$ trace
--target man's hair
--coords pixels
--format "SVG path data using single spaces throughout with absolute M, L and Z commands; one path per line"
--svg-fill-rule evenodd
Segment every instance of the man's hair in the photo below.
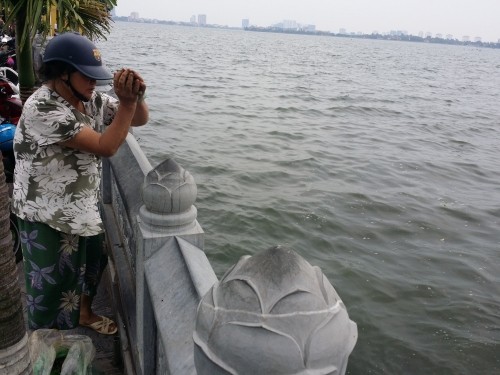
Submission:
M 60 61 L 51 61 L 49 62 L 43 63 L 39 71 L 39 73 L 43 81 L 51 80 L 59 78 L 64 74 L 70 74 L 78 70 L 66 62 Z

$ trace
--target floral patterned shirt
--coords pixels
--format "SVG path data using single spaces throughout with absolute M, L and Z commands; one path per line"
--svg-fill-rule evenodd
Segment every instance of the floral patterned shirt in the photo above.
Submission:
M 14 137 L 14 149 L 16 161 L 12 210 L 16 215 L 25 220 L 44 223 L 61 232 L 86 236 L 91 236 L 103 232 L 103 227 L 98 206 L 101 165 L 100 157 L 96 155 L 60 145 L 60 143 L 71 139 L 85 127 L 89 127 L 97 131 L 103 131 L 103 126 L 110 125 L 118 107 L 118 101 L 107 94 L 95 92 L 90 100 L 84 104 L 87 115 L 80 112 L 54 91 L 43 85 L 26 102 Z

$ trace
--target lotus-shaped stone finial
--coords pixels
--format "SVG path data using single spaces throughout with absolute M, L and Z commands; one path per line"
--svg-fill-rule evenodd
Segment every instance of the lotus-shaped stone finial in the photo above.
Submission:
M 357 341 L 357 325 L 349 319 L 345 306 L 331 284 L 318 267 L 314 267 L 292 250 L 278 246 L 253 256 L 242 257 L 203 298 L 199 305 L 195 332 L 193 336 L 195 344 L 195 363 L 198 374 L 253 374 L 333 374 L 337 375 L 345 373 L 348 357 Z
M 191 174 L 180 166 L 172 159 L 168 159 L 149 172 L 145 178 L 142 190 L 143 201 L 148 211 L 161 214 L 179 213 L 187 211 L 195 202 L 197 194 L 197 189 L 195 181 Z

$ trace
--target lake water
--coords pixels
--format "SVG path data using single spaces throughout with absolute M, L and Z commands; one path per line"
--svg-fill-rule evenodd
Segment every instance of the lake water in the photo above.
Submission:
M 500 374 L 500 263 L 499 259 L 500 175 L 500 50 L 404 42 L 379 41 L 116 22 L 107 42 L 99 42 L 106 62 L 113 68 L 128 66 L 138 69 L 147 81 L 151 118 L 149 124 L 134 133 L 154 166 L 170 156 L 192 173 L 198 185 L 198 220 L 206 233 L 206 253 L 219 277 L 244 254 L 252 254 L 278 244 L 288 245 L 323 270 L 342 298 L 359 331 L 358 342 L 349 360 L 348 374 L 465 374 Z

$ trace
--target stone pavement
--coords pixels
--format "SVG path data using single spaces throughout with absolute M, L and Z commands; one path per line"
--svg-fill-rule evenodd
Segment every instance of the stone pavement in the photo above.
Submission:
M 78 327 L 78 328 L 66 331 L 76 334 L 85 335 L 91 338 L 96 350 L 96 355 L 92 364 L 92 374 L 97 375 L 124 375 L 122 355 L 119 336 L 120 330 L 113 336 L 101 335 L 89 328 L 85 327 Z M 104 273 L 95 298 L 93 302 L 93 309 L 96 314 L 108 316 L 116 321 L 111 296 L 111 285 L 108 265 Z M 25 294 L 26 292 L 22 262 L 19 262 L 18 267 L 19 283 L 21 290 L 25 322 L 27 322 L 27 314 Z

